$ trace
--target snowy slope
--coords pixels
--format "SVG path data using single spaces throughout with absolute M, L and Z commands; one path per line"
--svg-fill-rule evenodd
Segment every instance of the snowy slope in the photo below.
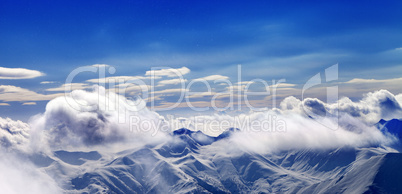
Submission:
M 218 137 L 211 137 L 204 134 L 183 128 L 175 131 L 171 135 L 173 140 L 157 144 L 125 149 L 117 152 L 109 151 L 102 152 L 96 151 L 56 151 L 48 155 L 32 156 L 31 160 L 55 179 L 59 181 L 59 185 L 68 192 L 135 193 L 299 193 L 402 193 L 402 188 L 398 181 L 402 179 L 402 154 L 394 149 L 379 146 L 362 148 L 345 147 L 333 149 L 299 149 L 283 151 L 278 153 L 259 154 L 243 150 L 235 153 L 216 151 L 223 145 L 230 146 L 230 136 L 237 131 L 231 130 Z M 393 131 L 394 124 L 388 125 L 384 122 L 379 124 L 382 131 L 386 126 L 389 131 Z

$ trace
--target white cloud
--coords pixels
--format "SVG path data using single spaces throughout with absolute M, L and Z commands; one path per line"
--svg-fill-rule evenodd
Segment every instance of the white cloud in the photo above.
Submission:
M 109 76 L 111 77 L 99 78 L 98 78 L 86 80 L 86 82 L 103 84 L 104 83 L 115 83 L 116 85 L 119 84 L 123 84 L 126 82 L 128 82 L 138 80 L 144 80 L 151 79 L 151 77 L 137 76 Z M 154 79 L 158 79 L 161 77 L 156 77 L 155 75 Z
M 122 83 L 124 84 L 120 84 L 113 88 L 109 88 L 108 90 L 118 93 L 123 93 L 138 92 L 149 92 L 152 87 L 151 85 L 148 85 L 144 83 L 137 84 L 135 83 Z
M 214 129 L 211 123 L 218 122 L 222 120 L 229 120 L 231 124 L 235 122 L 235 117 L 245 118 L 248 117 L 252 120 L 267 120 L 272 123 L 276 121 L 269 121 L 269 115 L 277 118 L 281 117 L 287 122 L 294 123 L 301 122 L 299 116 L 306 120 L 306 127 L 308 127 L 310 122 L 315 122 L 314 119 L 322 120 L 326 116 L 331 119 L 331 122 L 337 122 L 336 117 L 333 117 L 337 111 L 339 111 L 341 130 L 352 130 L 346 126 L 352 126 L 360 128 L 368 127 L 368 128 L 382 119 L 402 118 L 402 110 L 401 106 L 402 102 L 402 94 L 396 95 L 396 96 L 385 90 L 380 90 L 375 92 L 365 94 L 364 98 L 359 101 L 354 102 L 348 98 L 341 98 L 337 103 L 327 103 L 315 98 L 307 98 L 303 100 L 298 99 L 292 96 L 285 98 L 280 104 L 280 108 L 261 112 L 253 112 L 246 114 L 242 114 L 234 116 L 227 115 L 211 116 L 205 116 L 197 121 L 208 125 L 204 126 L 195 124 L 191 126 L 201 127 L 199 128 L 192 128 L 192 130 L 200 130 L 210 135 L 218 135 L 224 130 L 232 126 L 227 126 L 226 128 Z M 321 130 L 332 130 L 323 126 Z M 211 95 L 208 93 L 203 93 L 203 95 Z M 312 115 L 306 113 L 307 109 Z M 208 106 L 208 102 L 202 104 Z M 198 120 L 201 116 L 195 116 Z M 195 97 L 202 97 L 202 95 L 194 96 Z M 206 119 L 206 123 L 202 121 Z M 314 123 L 311 126 L 316 126 Z M 242 129 L 245 127 L 238 127 Z
M 137 99 L 133 101 L 115 93 L 106 91 L 103 87 L 94 86 L 92 91 L 76 90 L 65 97 L 60 97 L 52 100 L 47 104 L 45 113 L 34 118 L 31 123 L 32 128 L 41 138 L 33 145 L 42 146 L 45 141 L 54 148 L 89 145 L 97 145 L 110 142 L 119 142 L 127 140 L 141 142 L 153 142 L 161 139 L 161 137 L 165 137 L 165 133 L 159 131 L 164 124 L 158 114 L 147 109 L 143 100 Z M 149 128 L 144 129 L 140 122 L 147 122 Z
M 236 85 L 246 85 L 254 83 L 254 81 L 244 81 L 240 82 L 237 82 Z
M 402 93 L 402 78 L 398 78 L 384 79 L 381 80 L 377 79 L 356 79 L 358 78 L 342 83 L 340 83 L 339 88 L 340 93 L 345 96 L 352 97 L 356 97 L 356 93 L 359 97 L 360 96 L 364 93 L 372 92 L 372 91 L 384 89 L 394 93 Z
M 208 81 L 221 80 L 228 80 L 229 78 L 230 77 L 219 75 L 211 75 L 209 76 L 208 76 L 200 78 L 195 79 L 192 81 L 199 81 L 204 80 Z
M 45 90 L 48 91 L 62 91 L 60 92 L 66 91 L 68 92 L 74 90 L 81 90 L 91 88 L 91 86 L 87 84 L 83 83 L 72 83 L 70 84 L 64 84 L 59 87 L 55 88 L 50 88 Z
M 224 145 L 224 149 L 240 151 L 245 150 L 261 153 L 268 153 L 285 150 L 310 148 L 315 149 L 323 149 L 347 146 L 360 147 L 388 143 L 392 140 L 385 136 L 377 129 L 371 125 L 371 121 L 377 114 L 379 118 L 401 115 L 399 103 L 402 99 L 402 95 L 395 96 L 387 91 L 382 90 L 368 94 L 359 102 L 353 102 L 346 98 L 339 101 L 339 110 L 346 114 L 341 114 L 339 118 L 340 129 L 336 130 L 330 130 L 316 120 L 306 116 L 301 105 L 309 108 L 319 114 L 326 111 L 330 112 L 335 110 L 334 104 L 327 104 L 317 99 L 310 98 L 302 100 L 292 97 L 286 98 L 281 104 L 281 109 L 246 113 L 234 115 L 224 114 L 205 115 L 193 117 L 198 124 L 186 126 L 192 130 L 200 130 L 209 135 L 218 135 L 229 127 L 239 127 L 242 131 L 233 135 L 229 140 L 220 142 L 212 146 L 220 146 Z M 155 136 L 149 135 L 155 131 L 146 132 L 139 123 L 146 121 L 156 126 L 155 130 L 160 130 L 166 124 L 159 114 L 146 109 L 144 101 L 140 100 L 131 101 L 119 95 L 108 92 L 103 87 L 94 87 L 93 91 L 76 90 L 72 92 L 70 96 L 57 98 L 49 102 L 46 107 L 46 112 L 31 119 L 31 130 L 26 123 L 9 119 L 0 119 L 0 138 L 2 145 L 23 145 L 31 136 L 31 142 L 45 146 L 49 146 L 53 149 L 66 148 L 73 146 L 89 146 L 122 141 L 136 142 L 141 141 L 146 142 L 165 141 L 168 136 L 164 133 L 159 133 Z M 134 116 L 138 119 L 119 122 L 121 118 L 129 119 Z M 279 121 L 285 123 L 284 128 L 276 128 Z M 182 90 L 171 89 L 162 93 L 169 93 Z M 230 124 L 223 125 L 215 125 L 226 121 Z M 176 124 L 184 118 L 177 118 Z M 168 131 L 177 127 L 169 126 Z M 335 119 L 328 122 L 335 122 Z M 236 124 L 236 120 L 241 122 Z M 134 126 L 138 128 L 129 128 Z M 190 117 L 186 119 L 194 119 Z
M 285 83 L 279 83 L 277 84 L 269 86 L 272 88 L 291 88 L 297 86 L 295 84 Z
M 244 85 L 234 85 L 228 86 L 227 85 L 226 90 L 231 91 L 244 91 L 246 87 L 246 85 L 242 84 Z
M 237 82 L 236 84 L 227 86 L 226 89 L 226 90 L 231 91 L 244 91 L 247 85 L 248 86 L 249 86 L 253 84 L 254 83 L 256 82 L 252 81 L 243 81 L 241 82 Z M 211 79 L 210 77 L 209 79 Z M 227 77 L 226 79 L 228 79 Z M 225 83 L 224 85 L 226 85 Z
M 181 79 L 180 78 L 176 79 L 164 80 L 158 82 L 158 86 L 170 85 L 184 83 L 182 82 L 187 82 L 187 79 Z
M 257 125 L 248 125 L 240 132 L 233 135 L 229 141 L 233 147 L 228 146 L 225 148 L 238 150 L 246 150 L 263 154 L 298 149 L 332 149 L 346 146 L 351 147 L 364 147 L 373 145 L 390 144 L 393 139 L 383 135 L 378 129 L 373 126 L 368 125 L 347 115 L 342 115 L 338 121 L 328 121 L 331 122 L 338 122 L 341 126 L 336 130 L 332 130 L 323 125 L 315 120 L 297 115 L 283 115 L 272 112 L 258 112 L 247 115 L 252 122 L 258 124 L 267 121 L 267 126 L 274 126 L 269 130 L 265 130 Z M 284 124 L 284 131 L 275 131 L 275 127 L 281 120 Z
M 6 103 L 0 103 L 0 106 L 10 106 L 10 104 Z
M 190 71 L 191 70 L 186 67 L 183 67 L 175 69 L 171 68 L 167 69 L 154 70 L 146 71 L 145 75 L 148 76 L 160 76 L 175 77 L 182 76 L 189 73 Z
M 34 78 L 45 75 L 44 73 L 35 70 L 31 70 L 23 68 L 12 68 L 0 67 L 0 79 L 29 79 Z
M 199 130 L 208 135 L 216 136 L 231 127 L 239 128 L 240 131 L 231 135 L 226 141 L 219 141 L 211 146 L 223 152 L 241 152 L 245 150 L 264 154 L 288 150 L 301 149 L 330 149 L 347 146 L 356 147 L 361 147 L 391 143 L 395 139 L 384 135 L 376 128 L 348 115 L 342 115 L 338 120 L 331 120 L 327 123 L 340 122 L 340 127 L 336 130 L 329 129 L 318 120 L 312 119 L 295 113 L 289 114 L 283 114 L 279 112 L 270 110 L 258 112 L 252 112 L 234 115 L 225 114 L 199 115 L 191 117 L 181 118 L 171 118 L 168 123 L 174 128 L 184 127 L 197 131 Z
M 210 91 L 212 92 L 202 92 L 192 93 L 191 95 L 187 95 L 184 97 L 189 98 L 196 98 L 209 97 L 213 96 L 217 94 L 218 93 L 214 92 Z M 224 94 L 225 93 L 220 93 L 220 96 L 223 96 Z M 192 102 L 190 103 L 194 103 L 196 102 Z
M 344 96 L 350 98 L 360 98 L 364 95 L 371 92 L 384 89 L 394 94 L 402 93 L 402 87 L 400 87 L 402 83 L 402 78 L 398 78 L 384 79 L 381 80 L 377 79 L 362 79 L 357 78 L 344 82 L 334 83 L 328 86 L 338 86 L 338 94 L 340 98 Z M 325 96 L 327 89 L 327 85 L 323 86 L 319 85 L 309 89 L 304 92 L 305 96 L 318 98 L 325 101 L 326 96 Z M 279 92 L 282 97 L 292 96 L 300 96 L 302 92 L 301 88 L 293 87 L 277 87 L 277 95 Z M 284 84 L 280 84 L 280 86 Z
M 399 99 L 400 94 L 396 96 L 386 90 L 378 90 L 380 91 L 370 92 L 364 95 L 364 98 L 357 102 L 353 102 L 353 101 L 346 97 L 340 98 L 337 102 L 333 103 L 326 103 L 316 98 L 307 98 L 303 100 L 300 100 L 292 96 L 284 99 L 280 104 L 281 109 L 285 112 L 293 112 L 299 114 L 305 113 L 305 110 L 311 111 L 314 115 L 307 115 L 310 116 L 324 116 L 328 114 L 336 115 L 336 111 L 340 111 L 342 113 L 346 113 L 367 123 L 373 124 L 378 122 L 380 119 L 384 119 L 401 118 L 402 112 L 401 102 Z
M 57 184 L 55 180 L 41 169 L 38 169 L 35 165 L 30 162 L 28 158 L 19 156 L 16 154 L 6 152 L 0 150 L 1 154 L 0 163 L 0 190 L 2 193 L 15 194 L 25 193 L 40 194 L 44 194 L 63 193 L 61 188 Z
M 63 95 L 63 93 L 45 95 L 43 94 L 39 94 L 33 91 L 31 91 L 27 89 L 15 86 L 9 85 L 0 85 L 0 100 L 8 102 L 13 101 L 37 101 L 50 100 L 56 97 Z
M 36 105 L 36 102 L 25 102 L 21 105 Z
M 375 79 L 362 79 L 356 78 L 346 82 L 344 83 L 351 84 L 370 84 L 379 83 L 390 84 L 397 83 L 402 84 L 402 78 L 385 79 L 381 80 Z
M 168 89 L 155 91 L 152 93 L 157 94 L 168 94 L 179 93 L 183 93 L 188 91 L 188 89 L 184 88 L 177 88 L 175 89 Z
M 57 82 L 51 81 L 43 81 L 39 83 L 42 84 L 50 84 L 55 83 Z
M 28 124 L 21 121 L 15 121 L 9 118 L 5 118 L 5 119 L 0 117 L 0 148 L 3 147 L 13 149 L 17 148 L 18 149 L 23 148 L 21 147 L 29 141 L 29 131 L 30 129 Z
M 402 104 L 402 93 L 397 95 L 396 94 L 395 98 L 401 106 Z

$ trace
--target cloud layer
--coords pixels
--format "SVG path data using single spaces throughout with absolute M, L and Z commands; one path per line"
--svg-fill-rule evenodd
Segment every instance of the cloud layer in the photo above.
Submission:
M 378 90 L 380 91 L 370 92 L 364 95 L 363 99 L 356 102 L 354 102 L 346 96 L 340 99 L 335 103 L 327 103 L 315 98 L 307 98 L 302 101 L 294 97 L 288 97 L 283 100 L 280 105 L 281 111 L 286 112 L 293 112 L 299 114 L 303 114 L 309 116 L 316 117 L 318 116 L 335 115 L 339 113 L 345 113 L 360 120 L 370 124 L 373 124 L 377 122 L 381 119 L 389 119 L 402 117 L 402 94 L 395 95 L 386 90 Z
M 235 115 L 225 114 L 202 115 L 190 117 L 172 118 L 169 122 L 173 128 L 186 127 L 196 131 L 199 130 L 209 135 L 216 136 L 231 127 L 239 128 L 240 132 L 234 133 L 232 137 L 225 143 L 220 142 L 215 145 L 224 152 L 228 151 L 238 152 L 242 150 L 257 152 L 262 154 L 295 149 L 328 149 L 347 146 L 356 147 L 362 147 L 376 145 L 388 145 L 394 141 L 396 137 L 385 135 L 373 126 L 382 118 L 387 119 L 398 118 L 402 118 L 402 113 L 401 104 L 402 94 L 395 95 L 385 90 L 380 90 L 375 92 L 365 94 L 361 100 L 355 102 L 345 97 L 334 103 L 327 103 L 315 98 L 308 98 L 301 100 L 291 96 L 282 101 L 279 109 L 268 109 L 264 111 L 244 113 Z
M 31 70 L 23 68 L 12 68 L 0 67 L 0 79 L 29 79 L 38 77 L 44 75 L 44 73 L 35 70 Z
M 111 142 L 132 141 L 144 141 L 149 137 L 151 133 L 156 133 L 155 140 L 163 136 L 163 132 L 157 133 L 155 130 L 162 128 L 163 122 L 158 114 L 147 109 L 144 101 L 140 99 L 130 100 L 122 96 L 112 92 L 108 92 L 102 87 L 94 86 L 91 91 L 76 90 L 66 96 L 59 97 L 50 101 L 47 105 L 45 113 L 35 116 L 32 120 L 31 125 L 36 134 L 47 134 L 41 137 L 43 142 L 47 142 L 51 145 L 56 147 L 75 146 L 86 146 L 97 145 Z M 148 124 L 139 125 L 146 121 Z
M 148 76 L 162 76 L 173 77 L 182 76 L 189 73 L 190 71 L 191 70 L 186 67 L 183 67 L 175 69 L 171 68 L 167 69 L 154 70 L 146 71 L 145 75 Z
M 233 156 L 247 152 L 251 152 L 266 155 L 284 151 L 309 149 L 316 150 L 323 150 L 345 147 L 389 146 L 397 139 L 389 134 L 384 134 L 372 124 L 379 117 L 393 117 L 400 118 L 402 96 L 393 94 L 384 90 L 366 94 L 362 100 L 354 102 L 346 98 L 339 100 L 339 107 L 311 98 L 300 100 L 294 97 L 288 97 L 281 104 L 279 109 L 245 113 L 233 115 L 227 114 L 201 115 L 196 117 L 178 118 L 164 118 L 157 113 L 146 109 L 144 100 L 138 99 L 129 99 L 95 85 L 91 91 L 76 90 L 67 95 L 52 100 L 47 104 L 45 113 L 32 117 L 29 124 L 9 119 L 0 118 L 0 154 L 5 157 L 0 158 L 0 187 L 2 192 L 13 193 L 58 193 L 62 191 L 56 182 L 57 178 L 50 176 L 30 162 L 30 157 L 44 152 L 52 157 L 54 150 L 96 150 L 103 154 L 116 153 L 116 150 L 138 149 L 150 144 L 159 145 L 183 141 L 167 134 L 181 127 L 198 130 L 210 135 L 218 135 L 229 128 L 234 127 L 241 129 L 226 138 L 206 146 L 199 150 L 200 154 L 207 157 L 218 154 Z M 208 142 L 212 139 L 200 134 L 192 137 L 200 141 Z M 338 117 L 331 116 L 327 119 L 327 113 L 334 114 L 335 110 L 339 111 Z M 50 168 L 65 168 L 54 166 Z M 336 130 L 331 126 L 337 126 Z M 64 177 L 58 177 L 63 181 Z
M 319 147 L 324 148 L 343 146 L 364 146 L 375 144 L 389 143 L 390 139 L 388 139 L 372 126 L 381 119 L 401 118 L 402 112 L 402 94 L 395 95 L 385 90 L 368 93 L 359 101 L 353 101 L 345 97 L 341 99 L 336 103 L 327 103 L 315 98 L 308 98 L 301 100 L 291 96 L 282 101 L 278 109 L 267 109 L 263 111 L 238 114 L 226 114 L 200 115 L 186 118 L 162 117 L 157 113 L 147 109 L 143 100 L 139 99 L 129 99 L 95 85 L 91 91 L 76 90 L 67 95 L 53 99 L 47 104 L 45 113 L 32 117 L 29 125 L 20 121 L 14 121 L 10 119 L 0 119 L 0 141 L 3 147 L 15 147 L 30 142 L 32 147 L 59 148 L 79 146 L 91 146 L 117 142 L 140 142 L 144 143 L 155 142 L 168 139 L 167 132 L 183 127 L 193 130 L 199 130 L 209 135 L 216 136 L 229 128 L 234 127 L 241 129 L 241 135 L 232 140 L 238 143 L 245 142 L 253 142 L 242 147 L 264 147 L 271 151 L 276 149 L 309 148 Z
M 2 156 L 0 159 L 0 190 L 2 193 L 15 194 L 23 193 L 42 194 L 47 194 L 62 193 L 62 189 L 58 185 L 54 179 L 47 174 L 41 169 L 38 168 L 31 163 L 25 158 L 21 158 L 13 154 L 7 153 L 0 150 Z
M 19 148 L 23 145 L 27 143 L 29 140 L 29 134 L 30 128 L 28 124 L 21 121 L 15 121 L 9 118 L 5 118 L 5 119 L 0 117 L 0 148 L 8 148 L 12 149 L 15 148 Z
M 9 85 L 0 85 L 0 100 L 7 102 L 14 101 L 41 101 L 54 99 L 55 97 L 63 95 L 61 94 L 63 93 L 49 94 L 42 94 L 23 88 L 17 86 Z

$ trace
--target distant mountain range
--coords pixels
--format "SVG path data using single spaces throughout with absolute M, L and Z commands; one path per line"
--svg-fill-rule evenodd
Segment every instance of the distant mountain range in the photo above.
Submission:
M 217 137 L 211 137 L 199 131 L 193 131 L 184 128 L 174 131 L 171 135 L 174 140 L 156 145 L 149 145 L 142 147 L 120 151 L 116 153 L 95 151 L 85 152 L 71 152 L 60 150 L 47 155 L 43 154 L 32 155 L 30 159 L 38 166 L 43 169 L 61 184 L 62 188 L 69 192 L 108 193 L 402 193 L 402 155 L 399 143 L 402 137 L 402 120 L 393 119 L 388 121 L 382 120 L 375 125 L 384 133 L 390 133 L 400 140 L 392 147 L 369 147 L 361 148 L 343 147 L 329 150 L 297 149 L 262 155 L 246 151 L 229 154 L 215 151 L 219 142 L 229 141 L 231 134 L 236 133 L 239 129 L 231 128 Z M 230 142 L 221 145 L 230 146 Z

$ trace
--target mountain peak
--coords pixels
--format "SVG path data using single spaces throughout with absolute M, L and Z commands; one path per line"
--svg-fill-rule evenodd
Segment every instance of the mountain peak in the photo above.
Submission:
M 402 139 L 402 120 L 396 119 L 392 119 L 388 121 L 381 119 L 378 124 L 381 124 L 380 129 L 381 131 L 390 133 L 390 134 L 394 135 L 400 139 Z
M 232 128 L 229 128 L 225 131 L 222 133 L 217 137 L 214 139 L 218 140 L 222 139 L 227 138 L 233 134 L 234 133 L 240 131 L 240 129 L 231 127 Z
M 178 130 L 173 131 L 173 135 L 177 135 L 190 134 L 194 133 L 194 131 L 192 131 L 186 128 L 179 128 L 181 129 L 176 129 Z
M 382 125 L 385 124 L 387 121 L 383 119 L 379 119 L 381 120 L 377 123 Z

